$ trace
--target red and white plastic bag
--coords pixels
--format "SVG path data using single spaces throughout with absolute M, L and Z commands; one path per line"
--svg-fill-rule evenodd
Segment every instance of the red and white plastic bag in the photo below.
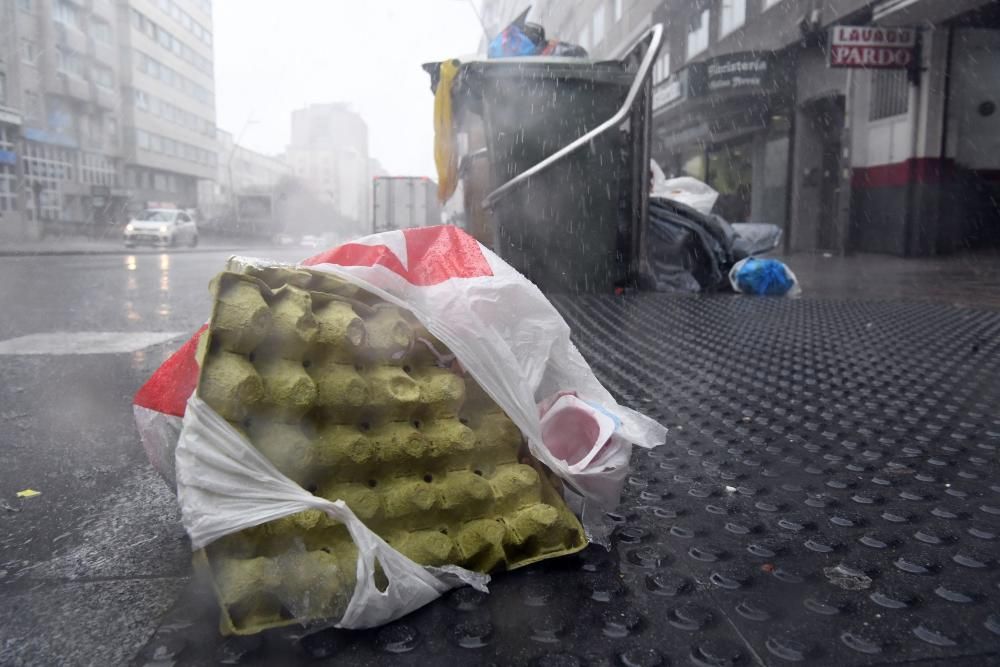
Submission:
M 301 263 L 309 268 L 334 274 L 410 311 L 437 338 L 449 348 L 463 368 L 521 429 L 531 453 L 564 481 L 568 503 L 580 516 L 591 540 L 607 544 L 602 515 L 616 506 L 628 472 L 632 444 L 649 449 L 663 443 L 667 430 L 652 419 L 619 404 L 599 382 L 570 339 L 570 329 L 553 306 L 531 282 L 466 233 L 452 226 L 438 226 L 380 233 L 338 246 Z M 199 373 L 194 353 L 201 330 L 161 366 L 134 397 L 134 412 L 140 436 L 152 464 L 169 482 L 176 483 L 185 526 L 196 549 L 228 533 L 314 507 L 360 523 L 326 500 L 320 508 L 306 491 L 298 489 L 258 455 L 250 468 L 242 456 L 252 447 L 233 430 L 207 421 L 218 416 L 193 395 Z M 379 623 L 408 612 L 460 582 L 482 585 L 486 579 L 463 570 L 433 573 L 434 586 L 420 581 L 423 568 L 407 560 L 398 588 L 410 582 L 423 592 L 409 600 L 410 607 L 376 615 Z M 273 488 L 249 488 L 238 479 L 261 479 L 262 474 Z M 382 542 L 362 525 L 351 531 L 376 545 Z M 341 626 L 370 627 L 372 618 Z

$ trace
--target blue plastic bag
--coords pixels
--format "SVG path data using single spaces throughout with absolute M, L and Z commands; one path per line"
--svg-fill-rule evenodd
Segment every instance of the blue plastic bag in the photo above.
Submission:
M 488 49 L 488 58 L 498 58 L 536 55 L 540 47 L 516 24 L 507 27 L 490 42 Z
M 730 271 L 729 276 L 730 282 L 734 290 L 741 293 L 757 295 L 778 296 L 797 296 L 801 291 L 795 276 L 783 263 L 775 259 L 763 259 L 750 257 L 737 262 Z

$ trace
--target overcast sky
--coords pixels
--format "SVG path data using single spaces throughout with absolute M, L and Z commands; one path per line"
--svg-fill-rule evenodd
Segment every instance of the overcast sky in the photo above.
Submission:
M 462 0 L 214 0 L 215 89 L 218 125 L 238 137 L 242 132 L 241 144 L 266 153 L 283 153 L 290 136 L 290 111 L 312 103 L 345 102 L 361 114 L 369 126 L 369 151 L 391 174 L 435 176 L 433 157 L 432 96 L 427 75 L 419 65 L 476 52 L 482 31 L 472 7 Z

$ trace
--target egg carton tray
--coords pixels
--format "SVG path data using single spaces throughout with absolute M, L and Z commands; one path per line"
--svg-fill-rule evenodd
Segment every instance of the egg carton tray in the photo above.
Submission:
M 200 339 L 198 395 L 288 477 L 316 496 L 345 502 L 360 519 L 391 546 L 422 566 L 456 565 L 480 572 L 511 569 L 581 550 L 586 544 L 583 528 L 562 499 L 558 479 L 528 454 L 519 429 L 469 376 L 464 375 L 448 349 L 409 312 L 331 274 L 296 267 L 255 265 L 233 261 L 212 283 L 214 299 L 209 327 Z M 195 565 L 210 574 L 222 611 L 222 634 L 250 634 L 274 627 L 342 616 L 356 583 L 356 551 L 345 527 L 318 511 L 307 511 L 227 536 L 195 554 Z

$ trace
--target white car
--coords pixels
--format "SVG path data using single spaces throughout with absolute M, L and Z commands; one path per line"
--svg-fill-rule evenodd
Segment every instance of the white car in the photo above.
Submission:
M 176 246 L 182 244 L 192 247 L 198 246 L 198 230 L 195 222 L 191 215 L 184 211 L 173 209 L 146 209 L 136 216 L 126 225 L 124 232 L 124 243 L 126 247 L 133 247 L 140 244 L 146 244 L 156 246 Z
M 320 246 L 321 241 L 320 237 L 313 235 L 306 235 L 301 238 L 300 245 L 301 247 L 312 248 L 316 248 Z

